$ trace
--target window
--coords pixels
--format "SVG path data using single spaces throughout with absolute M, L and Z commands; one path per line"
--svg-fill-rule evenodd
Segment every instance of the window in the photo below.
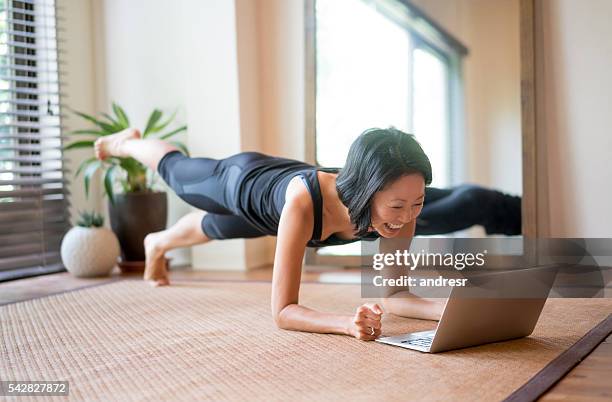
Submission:
M 431 42 L 429 31 L 434 29 L 419 17 L 404 17 L 412 8 L 407 8 L 403 14 L 391 9 L 390 5 L 404 5 L 398 1 L 330 0 L 317 0 L 315 9 L 316 27 L 316 163 L 325 166 L 343 166 L 350 145 L 357 135 L 368 128 L 393 126 L 415 135 L 431 159 L 435 186 L 445 187 L 451 184 L 450 161 L 452 103 L 458 101 L 451 94 L 454 62 L 465 51 L 459 51 L 448 45 L 441 49 Z M 426 30 L 418 28 L 425 24 Z
M 69 225 L 68 205 L 64 165 L 62 158 L 62 145 L 57 41 L 56 32 L 56 13 L 54 0 L 0 0 L 0 147 L 0 280 L 4 280 L 62 270 L 61 260 L 59 252 L 61 240 Z
M 365 129 L 373 127 L 385 128 L 391 126 L 415 135 L 431 160 L 433 172 L 433 186 L 446 187 L 455 183 L 452 168 L 463 161 L 453 161 L 453 145 L 459 143 L 462 135 L 461 123 L 457 117 L 462 109 L 461 78 L 461 58 L 467 54 L 467 49 L 437 24 L 408 2 L 397 0 L 315 0 L 306 27 L 316 27 L 306 35 L 313 44 L 307 57 L 314 57 L 314 63 L 306 61 L 314 70 L 314 115 L 306 117 L 315 121 L 309 135 L 314 136 L 314 158 L 317 164 L 329 167 L 343 167 L 351 143 Z M 342 248 L 336 247 L 318 250 L 319 255 L 334 255 L 359 254 L 359 243 Z

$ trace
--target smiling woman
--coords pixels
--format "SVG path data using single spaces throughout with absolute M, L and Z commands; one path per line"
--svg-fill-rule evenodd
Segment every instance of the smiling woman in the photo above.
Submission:
M 351 335 L 363 340 L 373 340 L 380 334 L 382 309 L 377 305 L 366 304 L 358 308 L 354 316 L 337 315 L 314 311 L 298 303 L 302 263 L 306 247 L 346 244 L 368 238 L 413 237 L 415 222 L 423 204 L 425 186 L 431 182 L 431 167 L 427 157 L 413 136 L 393 128 L 365 130 L 351 145 L 345 166 L 341 169 L 326 169 L 295 160 L 271 156 L 256 152 L 244 152 L 221 159 L 187 157 L 173 146 L 161 140 L 142 139 L 138 130 L 130 129 L 100 138 L 95 145 L 97 158 L 104 159 L 111 157 L 131 157 L 156 170 L 181 199 L 200 210 L 184 217 L 174 226 L 164 231 L 151 234 L 145 239 L 146 261 L 145 277 L 157 285 L 169 285 L 163 254 L 170 249 L 208 242 L 213 239 L 249 238 L 270 235 L 278 236 L 274 261 L 272 299 L 272 314 L 278 326 L 285 329 Z

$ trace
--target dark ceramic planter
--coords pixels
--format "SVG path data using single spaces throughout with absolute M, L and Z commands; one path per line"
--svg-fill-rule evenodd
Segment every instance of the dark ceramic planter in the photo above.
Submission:
M 138 261 L 145 261 L 145 255 L 143 242 L 146 235 L 152 232 L 160 231 L 166 229 L 167 213 L 167 194 L 164 192 L 143 192 L 139 193 L 133 193 L 119 194 L 115 195 L 115 204 L 109 203 L 109 213 L 111 226 L 118 238 L 121 246 L 121 254 L 123 262 Z

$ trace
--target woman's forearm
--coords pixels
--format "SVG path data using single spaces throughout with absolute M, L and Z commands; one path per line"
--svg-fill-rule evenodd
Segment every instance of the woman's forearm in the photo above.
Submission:
M 446 300 L 444 299 L 426 299 L 412 294 L 408 291 L 400 291 L 387 298 L 381 300 L 386 313 L 391 313 L 399 316 L 422 319 L 439 320 L 442 314 Z
M 290 304 L 282 309 L 275 318 L 276 323 L 280 328 L 290 330 L 311 332 L 318 333 L 325 333 L 349 335 L 349 329 L 351 321 L 353 317 L 349 315 L 345 315 L 321 312 L 296 304 Z

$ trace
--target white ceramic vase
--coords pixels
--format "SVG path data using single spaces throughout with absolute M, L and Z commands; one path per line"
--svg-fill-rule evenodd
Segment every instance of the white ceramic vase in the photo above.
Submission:
M 75 226 L 68 231 L 62 240 L 61 249 L 61 255 L 63 263 L 67 270 L 76 277 L 86 277 L 105 276 L 109 275 L 116 263 L 120 252 L 120 246 L 116 235 L 110 230 L 106 228 Z

